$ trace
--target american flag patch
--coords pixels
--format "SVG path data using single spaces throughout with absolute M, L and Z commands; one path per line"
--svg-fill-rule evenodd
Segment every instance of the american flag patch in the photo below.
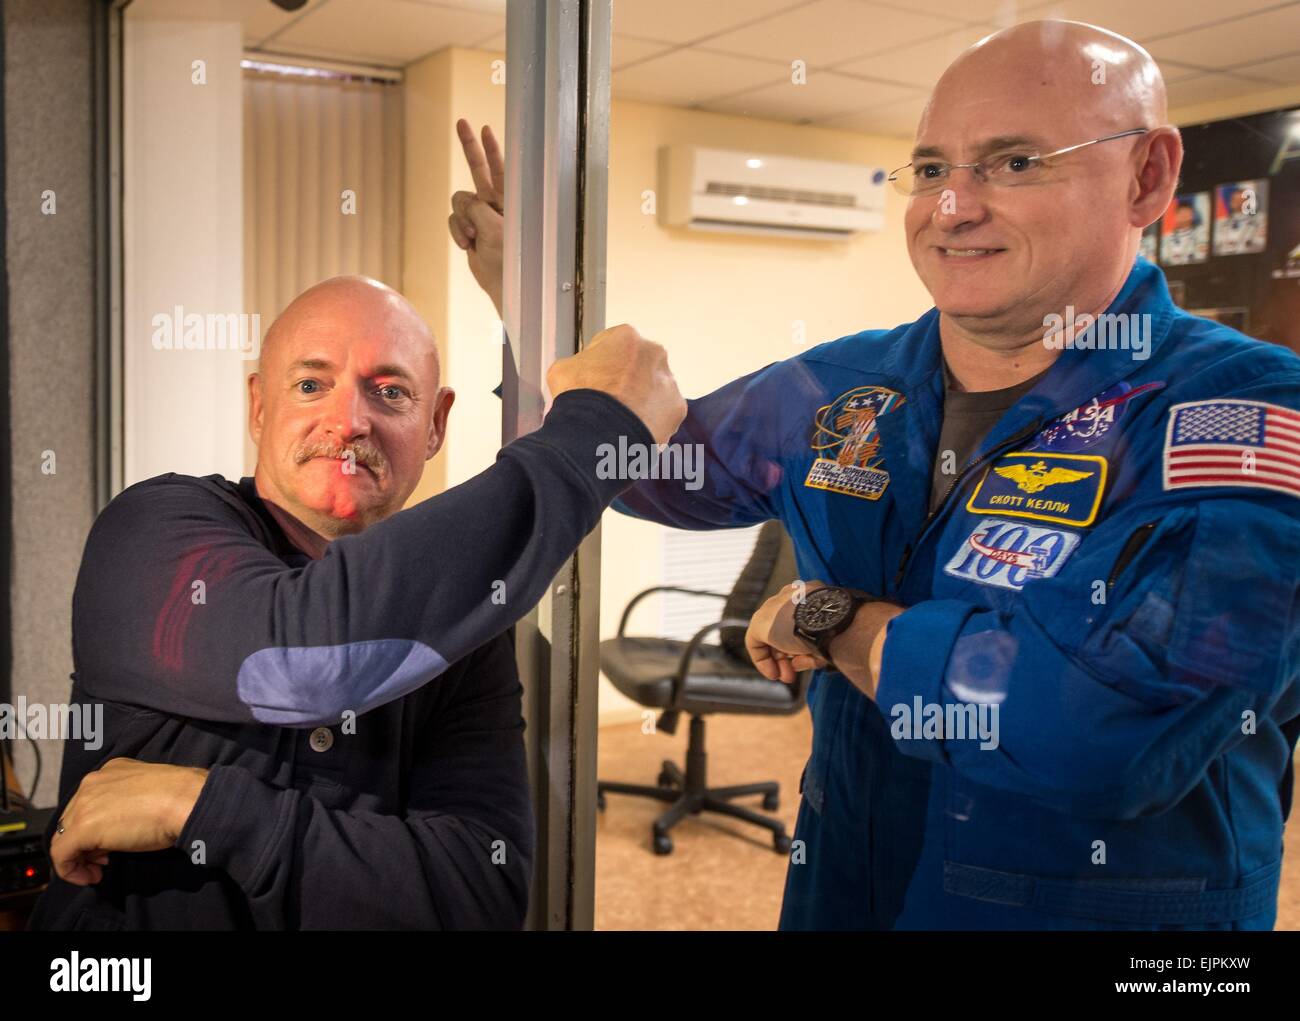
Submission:
M 1300 412 L 1272 404 L 1257 401 L 1224 399 L 1180 404 L 1171 408 L 1164 451 L 1163 480 L 1164 490 L 1212 486 L 1223 486 L 1268 489 L 1300 497 Z

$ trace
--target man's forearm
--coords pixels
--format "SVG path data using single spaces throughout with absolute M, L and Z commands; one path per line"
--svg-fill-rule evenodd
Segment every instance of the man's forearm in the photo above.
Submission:
M 203 795 L 175 846 L 192 857 L 201 847 L 205 865 L 222 869 L 244 890 L 259 928 L 518 929 L 523 922 L 532 849 L 477 820 L 449 813 L 429 813 L 405 817 L 331 808 L 299 790 L 274 787 L 239 766 L 215 766 Z M 510 827 L 520 831 L 532 821 L 523 812 Z
M 874 698 L 883 662 L 883 653 L 889 621 L 903 612 L 904 608 L 895 604 L 877 601 L 861 605 L 848 630 L 834 638 L 830 644 L 830 653 L 837 669 L 870 697 Z
M 335 724 L 345 709 L 360 713 L 406 694 L 507 628 L 535 604 L 562 563 L 599 519 L 602 509 L 629 482 L 602 479 L 597 471 L 597 445 L 625 436 L 647 446 L 653 438 L 634 413 L 608 395 L 587 391 L 561 394 L 544 427 L 503 449 L 497 463 L 469 481 L 358 533 L 335 540 L 324 558 L 292 571 L 204 481 L 151 480 L 118 496 L 92 529 L 73 603 L 82 682 L 90 694 L 191 718 L 302 727 Z M 198 581 L 205 585 L 202 601 L 191 596 Z

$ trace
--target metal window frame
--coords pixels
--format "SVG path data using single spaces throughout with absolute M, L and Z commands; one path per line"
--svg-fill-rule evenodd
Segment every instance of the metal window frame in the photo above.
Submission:
M 123 273 L 124 262 L 122 218 L 123 173 L 123 67 L 122 63 L 123 13 L 132 0 L 102 0 L 94 14 L 93 37 L 94 166 L 95 294 L 95 367 L 93 424 L 94 487 L 96 515 L 123 488 L 124 468 Z
M 503 442 L 524 434 L 542 424 L 545 372 L 553 360 L 574 353 L 604 327 L 610 61 L 611 0 L 509 0 L 507 15 L 506 191 L 504 323 L 519 364 L 507 349 L 503 364 Z M 516 640 L 524 703 L 527 753 L 537 826 L 537 847 L 527 927 L 546 931 L 594 928 L 596 777 L 599 617 L 600 539 L 598 527 L 563 567 L 540 605 L 517 625 Z

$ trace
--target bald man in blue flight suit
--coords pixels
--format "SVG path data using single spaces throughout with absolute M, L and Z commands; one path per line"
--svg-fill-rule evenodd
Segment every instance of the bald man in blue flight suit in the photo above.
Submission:
M 703 488 L 665 479 L 637 483 L 614 506 L 683 529 L 738 527 L 780 518 L 793 538 L 802 579 L 759 609 L 746 639 L 757 666 L 772 679 L 817 666 L 808 697 L 815 728 L 781 914 L 781 928 L 1271 928 L 1274 918 L 1300 711 L 1297 591 L 1300 580 L 1300 358 L 1174 307 L 1160 269 L 1136 257 L 1142 229 L 1163 215 L 1176 190 L 1183 150 L 1154 61 L 1131 41 L 1094 27 L 1052 20 L 1014 26 L 971 47 L 942 76 L 920 121 L 912 163 L 898 172 L 910 258 L 936 305 L 912 324 L 849 336 L 753 373 L 693 402 L 674 442 L 704 445 Z M 459 192 L 451 227 L 493 299 L 490 204 Z M 814 635 L 797 612 L 833 587 L 849 609 L 833 630 Z
M 960 58 L 939 83 L 920 127 L 913 164 L 899 174 L 911 197 L 906 222 L 911 257 L 938 306 L 912 324 L 849 336 L 744 377 L 695 402 L 674 442 L 705 444 L 704 488 L 641 482 L 615 506 L 678 527 L 711 529 L 781 518 L 794 539 L 803 584 L 773 598 L 751 625 L 749 648 L 769 677 L 821 665 L 808 694 L 815 725 L 781 919 L 782 928 L 1271 928 L 1300 714 L 1296 605 L 1300 558 L 1300 358 L 1175 308 L 1159 269 L 1135 257 L 1140 231 L 1169 204 L 1182 155 L 1176 130 L 1164 126 L 1164 92 L 1149 56 L 1123 39 L 1070 23 L 1039 23 L 1005 31 Z M 821 652 L 794 633 L 796 608 L 825 582 L 871 596 Z M 1092 84 L 1097 59 L 1104 60 L 1110 86 Z M 1110 314 L 1091 324 L 1080 311 Z
M 883 610 L 890 615 L 872 700 L 848 632 L 830 646 L 841 673 L 819 672 L 808 695 L 816 726 L 803 792 L 782 917 L 783 928 L 898 927 L 947 928 L 1272 927 L 1299 706 L 1295 615 L 1300 543 L 1300 489 L 1266 464 L 1270 448 L 1300 451 L 1300 359 L 1175 309 L 1159 269 L 1139 260 L 1111 310 L 1152 316 L 1152 355 L 1142 363 L 1123 351 L 1065 351 L 1039 384 L 1000 419 L 929 517 L 926 508 L 942 398 L 938 313 L 892 331 L 867 331 L 762 370 L 695 402 L 674 442 L 704 442 L 709 450 L 704 489 L 688 501 L 666 484 L 635 486 L 621 506 L 682 528 L 746 525 L 777 516 L 791 531 L 802 577 L 858 588 L 888 601 L 863 606 L 856 623 Z M 879 440 L 870 471 L 887 473 L 886 501 L 810 484 L 841 448 L 815 449 L 856 395 L 886 393 L 902 403 L 871 421 Z M 997 705 L 996 748 L 972 727 L 964 740 L 923 733 L 922 706 Z M 1198 448 L 1222 481 L 1169 480 L 1179 446 Z M 794 614 L 788 591 L 758 623 L 772 648 L 801 651 L 775 617 Z M 1030 493 L 1014 479 L 1038 464 L 1089 474 Z M 1241 439 L 1260 450 L 1255 474 L 1242 470 Z

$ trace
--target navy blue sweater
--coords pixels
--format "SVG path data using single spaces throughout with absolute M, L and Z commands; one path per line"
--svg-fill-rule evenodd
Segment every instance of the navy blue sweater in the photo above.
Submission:
M 554 575 L 627 481 L 598 479 L 596 449 L 601 443 L 653 442 L 639 418 L 612 397 L 588 389 L 560 395 L 541 429 L 503 448 L 494 467 L 457 487 L 332 544 L 314 561 L 291 545 L 247 478 L 239 482 L 168 474 L 129 487 L 104 509 L 89 534 L 73 600 L 73 702 L 104 703 L 104 745 L 93 751 L 70 741 L 65 749 L 59 799 L 60 812 L 85 775 L 116 756 L 209 768 L 209 776 L 175 848 L 148 854 L 113 853 L 100 884 L 80 888 L 55 878 L 33 912 L 31 928 L 519 928 L 526 909 L 533 850 L 533 823 L 522 742 L 521 697 L 509 628 L 537 602 Z

